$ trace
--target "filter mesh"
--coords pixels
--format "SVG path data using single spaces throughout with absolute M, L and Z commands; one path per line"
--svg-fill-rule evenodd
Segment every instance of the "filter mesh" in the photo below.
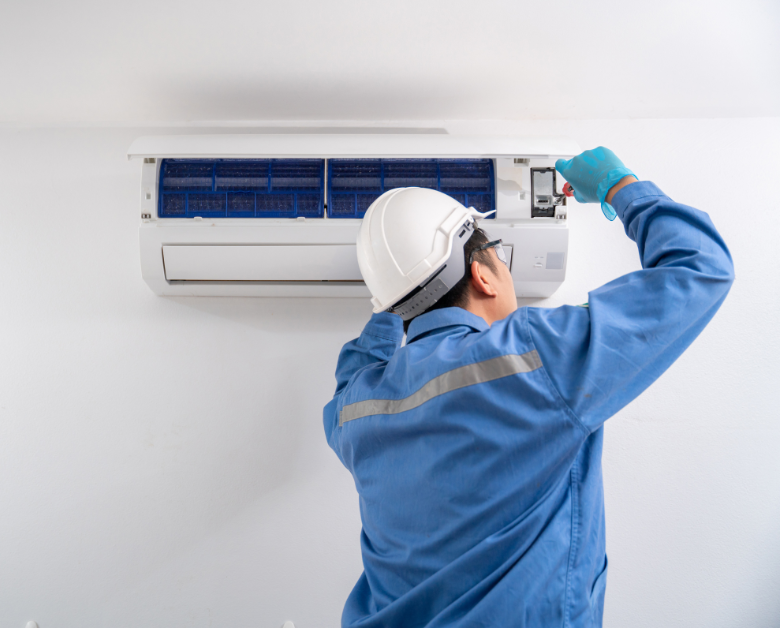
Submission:
M 328 216 L 332 218 L 361 218 L 373 201 L 385 191 L 400 187 L 419 187 L 442 191 L 463 204 L 484 212 L 495 209 L 495 189 L 492 159 L 330 159 L 328 163 Z
M 161 163 L 158 212 L 161 218 L 224 217 L 231 218 L 324 217 L 325 161 L 321 159 L 164 159 Z M 361 218 L 371 204 L 385 191 L 400 187 L 418 187 L 442 191 L 461 203 L 483 212 L 495 210 L 495 189 L 493 163 L 491 159 L 330 159 L 328 163 L 328 218 Z
M 190 160 L 164 159 L 160 165 L 159 214 L 161 218 L 222 217 L 232 218 L 319 217 L 324 216 L 324 159 L 211 160 L 207 159 Z

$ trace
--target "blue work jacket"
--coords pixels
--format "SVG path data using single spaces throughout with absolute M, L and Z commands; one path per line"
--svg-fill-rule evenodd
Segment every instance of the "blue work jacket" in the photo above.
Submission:
M 352 628 L 451 626 L 480 628 L 601 626 L 607 569 L 601 462 L 603 423 L 641 393 L 668 368 L 704 328 L 726 296 L 734 276 L 729 251 L 705 213 L 672 201 L 650 182 L 636 182 L 618 191 L 612 202 L 628 236 L 637 243 L 643 267 L 589 293 L 589 307 L 522 308 L 492 326 L 465 309 L 449 308 L 423 314 L 411 322 L 404 347 L 401 317 L 387 313 L 374 314 L 359 337 L 345 345 L 338 359 L 336 395 L 323 411 L 327 441 L 354 478 L 362 521 L 361 545 L 364 570 L 345 604 L 341 625 Z

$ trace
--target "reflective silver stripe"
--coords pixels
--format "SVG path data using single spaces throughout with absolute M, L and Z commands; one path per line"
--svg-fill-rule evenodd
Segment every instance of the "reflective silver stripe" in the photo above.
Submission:
M 433 398 L 448 392 L 471 385 L 487 382 L 515 374 L 531 372 L 543 366 L 536 350 L 520 355 L 506 355 L 454 369 L 431 380 L 411 396 L 397 400 L 372 399 L 354 403 L 344 407 L 340 412 L 339 425 L 352 420 L 372 415 L 395 414 L 414 409 Z

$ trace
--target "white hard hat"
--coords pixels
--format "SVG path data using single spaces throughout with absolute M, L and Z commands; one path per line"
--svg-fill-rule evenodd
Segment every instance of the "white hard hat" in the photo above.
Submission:
M 357 257 L 363 278 L 373 297 L 371 301 L 376 312 L 392 309 L 407 321 L 426 310 L 449 291 L 465 274 L 463 247 L 476 226 L 475 219 L 487 216 L 463 205 L 448 195 L 435 190 L 414 187 L 390 189 L 374 201 L 365 214 L 357 239 Z M 408 299 L 403 300 L 418 287 L 423 287 Z

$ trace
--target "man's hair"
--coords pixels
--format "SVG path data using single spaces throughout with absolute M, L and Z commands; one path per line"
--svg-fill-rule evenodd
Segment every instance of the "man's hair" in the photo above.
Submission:
M 465 244 L 464 249 L 465 274 L 440 300 L 419 315 L 439 309 L 451 307 L 459 307 L 464 308 L 468 305 L 470 281 L 472 277 L 469 261 L 471 254 L 482 245 L 490 241 L 489 237 L 481 228 L 476 228 Z M 497 269 L 493 259 L 487 250 L 482 250 L 475 253 L 474 259 L 486 265 L 495 273 Z M 409 325 L 415 317 L 403 323 L 404 332 L 407 332 Z

